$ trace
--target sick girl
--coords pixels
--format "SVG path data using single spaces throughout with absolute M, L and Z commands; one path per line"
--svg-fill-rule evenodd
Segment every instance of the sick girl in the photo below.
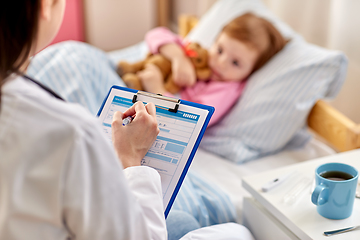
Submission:
M 183 42 L 181 38 L 165 28 L 156 28 L 147 33 L 145 39 L 152 53 L 161 53 L 171 61 L 172 65 L 173 78 L 176 84 L 183 87 L 180 93 L 181 99 L 213 106 L 215 107 L 215 112 L 208 126 L 210 126 L 220 121 L 224 115 L 229 111 L 239 98 L 246 84 L 246 81 L 251 74 L 260 68 L 286 45 L 287 41 L 282 36 L 270 22 L 251 13 L 247 13 L 234 19 L 222 29 L 215 42 L 209 50 L 209 60 L 208 64 L 212 71 L 212 75 L 208 81 L 196 81 L 195 70 L 190 61 L 183 51 Z M 164 88 L 161 72 L 156 65 L 148 64 L 143 71 L 138 73 L 144 88 L 147 91 L 171 96 Z

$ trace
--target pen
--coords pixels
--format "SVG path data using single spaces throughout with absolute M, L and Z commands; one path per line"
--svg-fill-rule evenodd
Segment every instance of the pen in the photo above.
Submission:
M 125 118 L 124 117 L 122 125 L 125 126 L 132 122 L 132 121 L 134 118 L 134 116 L 129 116 Z
M 274 179 L 270 181 L 263 186 L 262 187 L 262 191 L 265 192 L 266 192 L 280 184 L 294 173 L 289 173 L 287 174 L 282 176 Z

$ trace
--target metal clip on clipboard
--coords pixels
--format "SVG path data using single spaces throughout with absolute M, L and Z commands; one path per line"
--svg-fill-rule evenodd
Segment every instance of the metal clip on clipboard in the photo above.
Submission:
M 180 101 L 180 99 L 173 98 L 164 96 L 160 95 L 162 94 L 157 94 L 141 91 L 139 91 L 135 94 L 134 95 L 132 101 L 134 103 L 138 101 L 138 96 L 143 96 L 157 99 L 165 101 L 172 102 L 175 104 L 173 108 L 170 107 L 166 109 L 171 112 L 176 113 L 179 107 Z

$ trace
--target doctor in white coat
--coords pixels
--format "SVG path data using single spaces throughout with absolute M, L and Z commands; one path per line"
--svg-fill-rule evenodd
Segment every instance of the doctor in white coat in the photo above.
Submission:
M 156 170 L 148 167 L 140 166 L 140 162 L 156 138 L 158 131 L 154 105 L 150 103 L 144 106 L 140 101 L 123 113 L 117 111 L 113 120 L 113 146 L 106 138 L 97 119 L 80 106 L 63 101 L 53 92 L 25 75 L 26 69 L 31 57 L 49 44 L 58 31 L 64 12 L 65 0 L 20 0 L 16 1 L 0 1 L 0 28 L 2 32 L 0 38 L 0 85 L 1 89 L 0 102 L 0 239 L 25 239 L 30 240 L 45 239 L 49 240 L 82 239 L 86 240 L 105 239 L 168 239 L 164 215 L 160 177 Z M 241 225 L 231 223 L 194 230 L 181 239 L 252 239 L 250 232 Z M 126 127 L 122 127 L 122 118 L 135 115 L 134 121 Z

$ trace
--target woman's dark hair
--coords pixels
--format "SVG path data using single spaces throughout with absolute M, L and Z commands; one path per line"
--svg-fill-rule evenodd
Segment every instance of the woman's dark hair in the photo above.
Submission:
M 33 43 L 37 35 L 38 29 L 38 22 L 40 11 L 41 0 L 2 0 L 0 3 L 0 27 L 1 31 L 0 36 L 0 103 L 1 101 L 1 87 L 4 83 L 5 79 L 14 72 L 18 72 L 20 67 L 23 65 L 29 56 Z

